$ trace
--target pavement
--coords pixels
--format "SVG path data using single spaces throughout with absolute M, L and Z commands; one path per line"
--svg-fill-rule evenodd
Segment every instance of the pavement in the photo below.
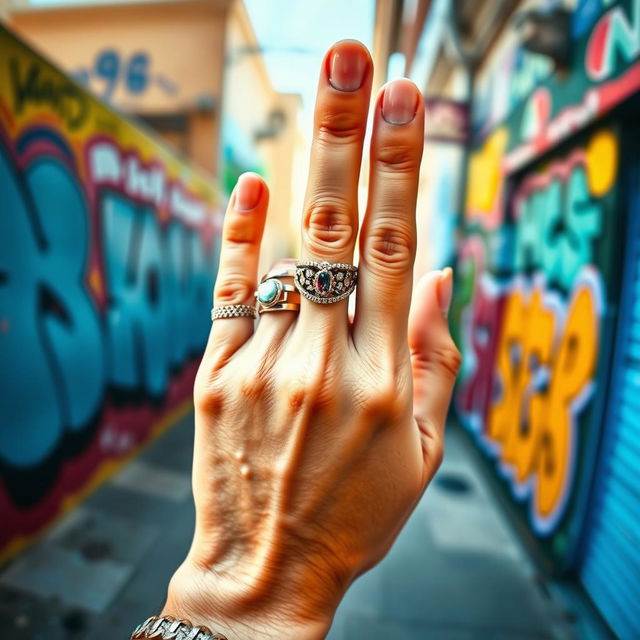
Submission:
M 534 568 L 491 493 L 462 432 L 452 427 L 448 432 L 444 464 L 385 560 L 351 586 L 336 615 L 328 640 L 356 640 L 374 638 L 389 640 L 481 640 L 532 639 L 572 640 L 578 637 L 573 613 Z M 162 606 L 169 577 L 187 553 L 193 529 L 194 513 L 190 485 L 193 427 L 192 416 L 187 416 L 101 487 L 80 506 L 60 520 L 49 532 L 0 571 L 0 638 L 16 640 L 128 639 L 131 629 Z

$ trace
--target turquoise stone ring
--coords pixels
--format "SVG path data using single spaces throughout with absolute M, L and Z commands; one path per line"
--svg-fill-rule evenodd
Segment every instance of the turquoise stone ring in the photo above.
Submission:
M 283 289 L 282 283 L 277 278 L 270 278 L 260 283 L 256 295 L 258 302 L 265 307 L 269 307 L 277 304 L 280 299 Z
M 255 293 L 258 314 L 269 311 L 299 311 L 300 296 L 296 288 L 291 284 L 286 284 L 281 281 L 280 277 L 293 277 L 293 270 L 291 274 L 285 274 L 279 277 L 276 276 L 264 276 Z
M 303 296 L 314 302 L 322 304 L 330 304 L 347 298 L 354 291 L 357 281 L 357 268 L 351 264 L 308 261 L 299 261 L 296 266 L 296 272 L 294 280 L 294 284 Z

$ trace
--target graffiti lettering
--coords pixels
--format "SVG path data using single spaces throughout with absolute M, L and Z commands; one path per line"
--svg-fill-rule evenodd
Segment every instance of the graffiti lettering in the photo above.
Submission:
M 488 277 L 481 277 L 474 293 L 475 298 L 472 308 L 467 311 L 474 315 L 468 320 L 473 331 L 467 336 L 469 343 L 464 350 L 467 356 L 465 366 L 470 367 L 472 373 L 461 386 L 458 396 L 458 405 L 468 417 L 471 425 L 475 430 L 481 430 L 486 421 L 486 415 L 492 398 L 494 382 L 493 373 L 497 344 L 500 337 L 500 322 L 503 316 L 504 301 L 505 297 Z
M 632 61 L 640 52 L 640 2 L 630 2 L 632 14 L 630 21 L 621 6 L 614 7 L 601 18 L 592 31 L 587 46 L 585 61 L 585 68 L 590 78 L 595 81 L 600 81 L 608 77 L 614 72 L 617 53 L 627 62 Z
M 167 181 L 159 165 L 149 173 L 128 155 L 124 164 L 101 150 L 99 176 L 123 178 L 126 189 L 138 196 L 133 199 L 114 186 L 98 191 L 95 214 L 101 225 L 103 275 L 95 266 L 90 270 L 91 219 L 88 202 L 66 155 L 42 132 L 48 146 L 30 136 L 29 143 L 46 150 L 33 158 L 22 172 L 17 169 L 6 149 L 0 146 L 0 187 L 9 215 L 0 217 L 0 306 L 5 333 L 0 343 L 0 414 L 11 428 L 0 429 L 0 461 L 12 469 L 32 468 L 45 463 L 68 435 L 94 428 L 108 388 L 143 397 L 162 398 L 173 373 L 203 345 L 210 325 L 206 314 L 215 273 L 215 249 L 200 230 L 175 217 L 163 226 L 151 201 L 157 200 L 157 185 Z M 41 488 L 36 486 L 29 496 L 20 488 L 23 504 L 37 498 Z M 103 296 L 95 297 L 94 290 L 102 290 Z M 29 150 L 19 139 L 17 146 Z M 129 447 L 136 441 L 128 436 Z M 160 171 L 161 179 L 152 180 Z
M 29 166 L 23 180 L 16 172 L 6 153 L 0 149 L 0 188 L 3 194 L 3 204 L 12 215 L 0 215 L 0 271 L 3 275 L 0 288 L 0 304 L 8 329 L 0 343 L 0 361 L 4 370 L 0 380 L 0 414 L 6 422 L 14 422 L 16 429 L 0 429 L 0 459 L 17 466 L 34 465 L 50 453 L 66 428 L 73 431 L 85 428 L 98 408 L 104 383 L 104 350 L 96 307 L 88 293 L 83 279 L 88 253 L 88 222 L 85 202 L 74 177 L 65 165 L 54 157 L 41 158 Z M 37 391 L 37 401 L 31 396 Z
M 216 272 L 219 232 L 219 194 L 212 182 L 126 120 L 110 111 L 3 29 L 0 31 L 0 301 L 0 560 L 19 551 L 37 532 L 76 502 L 118 465 L 188 410 L 199 359 L 210 329 L 211 294 Z M 144 91 L 147 64 L 142 55 L 130 61 L 128 79 L 131 91 Z
M 109 293 L 109 303 L 107 315 L 109 350 L 111 355 L 109 378 L 117 387 L 140 389 L 152 395 L 160 395 L 165 389 L 171 366 L 180 364 L 187 353 L 192 352 L 204 342 L 208 329 L 207 319 L 198 311 L 207 306 L 214 274 L 211 251 L 205 251 L 200 236 L 176 222 L 163 234 L 152 209 L 136 205 L 120 195 L 107 193 L 102 202 L 104 236 L 107 240 L 106 276 Z
M 555 524 L 569 494 L 572 477 L 572 458 L 575 447 L 575 415 L 589 398 L 598 349 L 598 319 L 601 309 L 601 295 L 598 279 L 587 270 L 574 290 L 565 321 L 562 320 L 562 309 L 552 294 L 545 303 L 544 287 L 537 285 L 529 295 L 518 289 L 512 292 L 505 306 L 505 315 L 497 350 L 497 382 L 501 389 L 500 397 L 490 407 L 487 424 L 487 438 L 501 446 L 500 460 L 512 471 L 515 486 L 533 492 L 532 510 L 539 532 L 548 532 Z
M 469 235 L 461 248 L 459 272 L 469 274 L 466 284 L 471 293 L 461 312 L 461 339 L 465 364 L 456 400 L 461 416 L 505 476 L 516 499 L 527 500 L 531 524 L 538 535 L 552 535 L 566 511 L 572 489 L 574 474 L 573 460 L 580 446 L 582 414 L 591 393 L 600 346 L 599 327 L 603 311 L 601 276 L 595 265 L 600 247 L 598 243 L 606 227 L 605 211 L 617 176 L 619 151 L 617 137 L 611 129 L 601 128 L 568 155 L 529 173 L 515 189 L 512 198 L 512 215 L 496 227 L 484 218 L 478 231 Z M 497 164 L 490 153 L 495 142 L 489 139 L 471 162 L 467 220 L 505 208 L 496 204 L 504 190 Z M 499 265 L 493 257 L 499 245 L 509 258 Z M 487 175 L 496 179 L 489 191 Z M 492 136 L 502 136 L 500 128 Z
M 41 67 L 37 64 L 31 64 L 27 67 L 25 72 L 21 75 L 20 64 L 17 58 L 9 58 L 8 62 L 13 94 L 14 106 L 17 114 L 21 114 L 29 103 L 39 106 L 48 106 L 66 122 L 70 130 L 76 130 L 85 122 L 88 111 L 87 97 L 73 84 L 65 80 L 56 81 L 41 75 Z
M 592 260 L 592 241 L 600 233 L 602 211 L 601 206 L 590 197 L 585 168 L 581 164 L 583 157 L 579 154 L 572 157 L 567 165 L 558 164 L 542 176 L 534 176 L 525 182 L 514 199 L 518 221 L 516 234 L 515 271 L 543 270 L 550 283 L 557 283 L 566 289 L 570 288 L 579 270 Z
M 192 225 L 202 224 L 208 218 L 207 209 L 201 199 L 185 191 L 181 182 L 170 182 L 166 180 L 164 169 L 157 163 L 144 164 L 136 154 L 124 153 L 110 141 L 100 140 L 91 144 L 88 152 L 89 162 L 92 178 L 95 184 L 114 187 L 136 201 L 143 201 L 163 210 L 167 216 L 173 216 Z

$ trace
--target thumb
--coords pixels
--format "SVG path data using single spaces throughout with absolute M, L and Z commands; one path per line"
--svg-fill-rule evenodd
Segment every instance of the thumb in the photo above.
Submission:
M 435 271 L 425 274 L 418 283 L 414 292 L 412 305 L 409 318 L 408 339 L 411 356 L 413 380 L 413 396 L 414 416 L 421 432 L 425 457 L 435 446 L 440 448 L 434 457 L 441 457 L 445 423 L 455 380 L 461 363 L 461 356 L 450 334 L 447 319 L 448 311 L 452 296 L 453 274 L 452 269 L 448 267 L 441 271 Z

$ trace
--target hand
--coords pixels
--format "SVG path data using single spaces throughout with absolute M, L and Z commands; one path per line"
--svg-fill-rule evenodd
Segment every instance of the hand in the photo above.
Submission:
M 356 316 L 349 322 L 346 301 L 323 305 L 302 299 L 300 312 L 282 311 L 262 315 L 256 329 L 249 317 L 215 320 L 195 385 L 195 444 L 193 486 L 197 514 L 194 540 L 187 558 L 172 579 L 164 613 L 189 619 L 240 640 L 247 638 L 321 638 L 328 632 L 336 607 L 352 581 L 383 558 L 441 462 L 444 424 L 459 360 L 445 317 L 451 295 L 451 270 L 429 274 L 418 285 L 411 314 L 412 270 L 416 243 L 415 206 L 424 135 L 424 105 L 416 86 L 406 79 L 386 85 L 375 100 L 370 158 L 369 200 L 360 235 Z M 357 188 L 371 87 L 372 63 L 367 50 L 355 41 L 336 43 L 323 62 L 318 88 L 311 162 L 302 227 L 302 257 L 310 260 L 351 263 L 358 229 Z M 214 293 L 214 305 L 251 304 L 256 287 L 258 257 L 268 200 L 268 188 L 256 174 L 244 174 L 233 193 L 225 220 L 219 272 Z

